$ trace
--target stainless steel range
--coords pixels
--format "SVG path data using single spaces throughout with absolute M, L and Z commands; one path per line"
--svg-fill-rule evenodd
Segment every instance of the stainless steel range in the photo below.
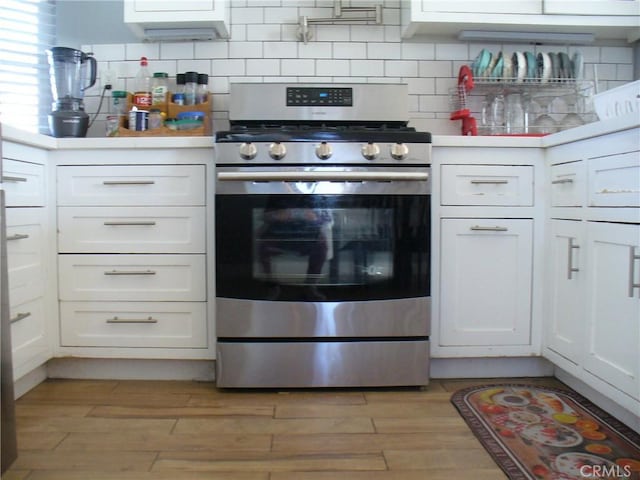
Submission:
M 235 84 L 231 85 L 230 128 L 215 135 L 216 191 L 216 274 L 217 384 L 221 387 L 322 387 L 426 385 L 429 377 L 430 294 L 430 134 L 408 128 L 407 85 L 357 84 Z

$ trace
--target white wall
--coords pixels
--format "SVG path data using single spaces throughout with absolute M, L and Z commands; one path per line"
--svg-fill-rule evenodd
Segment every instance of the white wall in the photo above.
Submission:
M 574 48 L 560 45 L 539 46 L 496 44 L 487 45 L 425 39 L 402 40 L 401 36 L 399 0 L 385 0 L 383 11 L 384 25 L 329 25 L 312 27 L 314 40 L 305 45 L 296 38 L 298 16 L 322 17 L 331 15 L 331 8 L 301 7 L 281 7 L 281 0 L 233 0 L 231 39 L 222 41 L 170 43 L 122 43 L 116 35 L 112 41 L 96 43 L 81 42 L 82 49 L 94 52 L 100 67 L 100 75 L 108 69 L 118 74 L 116 88 L 133 88 L 132 79 L 137 71 L 140 55 L 148 56 L 151 71 L 166 71 L 174 81 L 175 73 L 193 70 L 210 74 L 210 89 L 213 93 L 214 130 L 228 128 L 229 83 L 235 82 L 406 82 L 409 86 L 409 104 L 411 124 L 417 128 L 439 134 L 459 134 L 459 122 L 449 121 L 449 90 L 455 86 L 459 67 L 472 61 L 483 46 L 493 52 L 522 50 L 565 51 L 572 55 Z M 587 78 L 593 78 L 593 65 L 597 66 L 599 85 L 602 90 L 633 80 L 633 47 L 623 46 L 580 46 L 586 62 L 585 70 Z M 95 87 L 87 100 L 87 108 L 90 113 L 96 112 L 100 90 Z M 99 120 L 90 131 L 90 136 L 104 136 L 104 126 Z M 307 4 L 328 5 L 324 0 L 309 0 Z

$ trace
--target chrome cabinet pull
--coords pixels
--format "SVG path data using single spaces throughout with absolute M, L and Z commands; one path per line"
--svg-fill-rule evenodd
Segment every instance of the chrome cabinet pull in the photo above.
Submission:
M 573 249 L 579 249 L 581 246 L 573 244 L 574 238 L 568 238 L 568 256 L 567 275 L 567 279 L 572 280 L 572 273 L 579 272 L 579 268 L 573 266 Z
M 106 226 L 155 226 L 157 222 L 153 221 L 105 221 L 103 224 Z
M 634 289 L 638 288 L 639 290 L 638 298 L 640 298 L 640 283 L 635 283 L 635 265 L 636 261 L 640 260 L 640 254 L 635 254 L 635 247 L 631 245 L 630 250 L 630 256 L 629 260 L 630 264 L 629 273 L 629 291 L 628 296 L 633 299 L 634 295 Z
M 503 232 L 508 231 L 508 227 L 492 226 L 484 226 L 477 225 L 470 227 L 470 230 L 475 231 L 486 231 Z
M 113 181 L 105 180 L 104 182 L 103 180 L 103 185 L 151 185 L 155 184 L 155 180 L 121 180 Z
M 31 316 L 32 315 L 31 312 L 26 312 L 22 313 L 19 313 L 14 317 L 10 319 L 10 324 L 12 324 L 22 320 Z
M 245 181 L 260 182 L 277 181 L 290 182 L 345 181 L 355 182 L 372 181 L 425 181 L 429 179 L 429 172 L 358 172 L 354 171 L 346 172 L 314 171 L 301 171 L 299 172 L 219 172 L 217 176 L 219 181 Z
M 120 275 L 155 275 L 157 271 L 148 270 L 128 271 L 112 270 L 110 271 L 106 271 L 105 270 L 104 275 L 113 275 L 111 276 Z
M 158 320 L 150 316 L 145 319 L 121 318 L 114 316 L 114 317 L 106 320 L 106 323 L 111 324 L 153 324 L 158 323 Z
M 483 184 L 494 184 L 498 185 L 503 184 L 508 184 L 508 180 L 502 179 L 497 179 L 493 180 L 489 179 L 475 179 L 470 181 L 471 184 L 476 184 L 480 185 Z
M 560 178 L 562 179 L 557 179 L 552 181 L 551 183 L 554 184 L 563 184 L 572 183 L 575 181 L 571 178 Z
M 2 177 L 2 181 L 15 182 L 27 182 L 27 178 L 23 177 L 20 177 L 3 175 Z
M 27 234 L 16 234 L 8 236 L 7 236 L 6 240 L 9 241 L 25 239 L 29 238 L 29 235 Z

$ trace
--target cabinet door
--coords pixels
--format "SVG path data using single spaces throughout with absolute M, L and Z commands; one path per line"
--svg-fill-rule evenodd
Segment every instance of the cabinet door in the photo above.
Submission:
M 584 225 L 581 221 L 557 220 L 551 220 L 550 225 L 549 253 L 548 264 L 550 269 L 549 276 L 549 325 L 547 331 L 547 342 L 548 348 L 574 363 L 579 365 L 583 348 L 585 324 L 584 315 L 584 299 L 586 267 L 585 260 L 586 256 L 583 231 Z
M 133 5 L 133 7 L 136 12 L 164 12 L 187 11 L 211 11 L 214 7 L 214 0 L 190 0 L 170 1 L 166 0 L 162 1 L 154 0 L 129 0 Z
M 587 254 L 589 261 L 587 296 L 587 349 L 584 366 L 587 371 L 635 398 L 640 398 L 640 287 L 634 285 L 640 284 L 640 225 L 588 222 L 587 227 Z
M 640 11 L 640 2 L 637 0 L 544 0 L 544 14 L 590 15 L 607 15 L 611 16 L 620 15 L 633 15 L 638 16 Z
M 440 345 L 448 346 L 526 345 L 530 343 L 532 254 L 532 219 L 456 219 L 446 218 L 441 220 L 441 288 Z
M 494 0 L 487 0 L 480 2 L 476 0 L 452 0 L 448 1 L 436 0 L 422 0 L 422 10 L 426 12 L 446 12 L 469 13 L 487 13 L 510 14 L 523 14 L 521 13 L 537 14 L 542 13 L 542 0 L 518 0 L 514 1 Z

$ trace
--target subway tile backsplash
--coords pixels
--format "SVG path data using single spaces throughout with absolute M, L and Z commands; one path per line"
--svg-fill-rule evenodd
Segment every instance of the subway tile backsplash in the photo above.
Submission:
M 455 86 L 459 67 L 471 62 L 483 47 L 493 52 L 530 49 L 548 51 L 582 52 L 585 62 L 585 77 L 594 80 L 596 69 L 599 90 L 605 90 L 633 80 L 633 48 L 623 46 L 599 46 L 569 47 L 562 45 L 529 46 L 520 44 L 486 44 L 455 42 L 439 42 L 432 39 L 401 39 L 399 2 L 395 0 L 372 2 L 382 4 L 384 25 L 331 25 L 311 26 L 312 40 L 306 44 L 297 40 L 298 19 L 302 14 L 313 17 L 330 16 L 332 1 L 314 0 L 296 2 L 297 7 L 285 0 L 248 0 L 233 2 L 232 13 L 231 39 L 208 42 L 176 42 L 82 45 L 82 50 L 94 52 L 99 64 L 99 78 L 108 70 L 118 78 L 113 88 L 132 90 L 140 56 L 148 56 L 151 71 L 166 71 L 173 85 L 176 73 L 193 70 L 210 75 L 209 88 L 213 95 L 214 130 L 228 128 L 229 85 L 234 82 L 315 82 L 348 83 L 358 82 L 385 83 L 400 82 L 408 84 L 410 125 L 439 134 L 460 134 L 460 123 L 449 121 L 449 90 Z M 86 105 L 90 115 L 96 112 L 103 82 L 99 81 L 87 95 Z M 110 99 L 105 99 L 100 116 L 89 132 L 89 136 L 102 136 Z

